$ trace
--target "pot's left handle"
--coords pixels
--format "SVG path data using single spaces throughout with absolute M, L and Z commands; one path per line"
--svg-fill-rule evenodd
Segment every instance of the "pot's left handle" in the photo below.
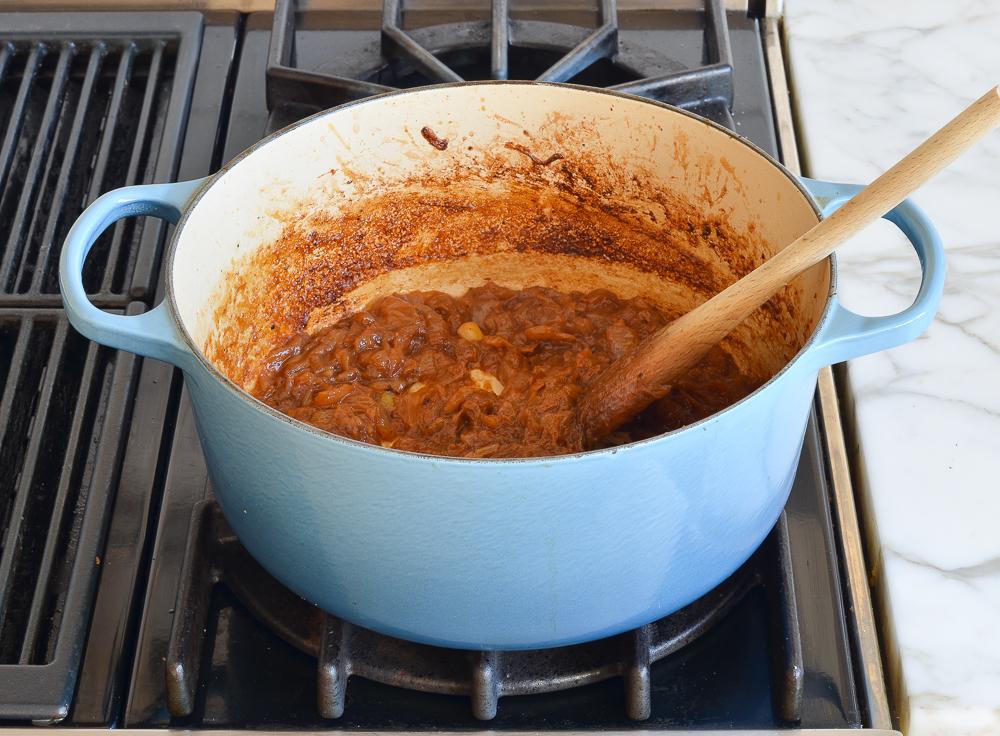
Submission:
M 913 303 L 909 307 L 894 315 L 871 317 L 860 315 L 844 307 L 835 296 L 830 317 L 812 352 L 819 367 L 840 362 L 909 342 L 924 332 L 933 320 L 943 293 L 946 267 L 943 244 L 932 222 L 911 200 L 907 199 L 882 217 L 897 226 L 909 240 L 919 259 L 921 270 L 921 284 Z M 833 183 L 800 177 L 801 181 L 816 201 L 826 217 L 864 188 L 858 185 Z
M 154 215 L 175 224 L 204 179 L 170 184 L 137 185 L 117 189 L 100 196 L 81 214 L 70 230 L 63 245 L 59 267 L 60 286 L 65 309 L 70 322 L 82 335 L 101 344 L 161 360 L 183 367 L 190 360 L 191 354 L 165 301 L 151 311 L 135 316 L 114 315 L 100 310 L 89 301 L 83 282 L 82 273 L 86 257 L 94 243 L 107 228 L 120 219 L 131 216 Z

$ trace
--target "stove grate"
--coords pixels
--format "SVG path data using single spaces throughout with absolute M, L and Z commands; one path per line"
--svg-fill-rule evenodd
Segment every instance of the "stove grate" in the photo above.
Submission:
M 475 79 L 533 78 L 539 81 L 593 84 L 693 109 L 720 108 L 721 123 L 732 126 L 733 84 L 733 60 L 724 0 L 706 0 L 704 11 L 706 58 L 701 65 L 647 76 L 640 70 L 629 70 L 627 81 L 612 81 L 591 72 L 599 63 L 620 61 L 617 0 L 599 0 L 599 26 L 592 30 L 565 24 L 512 18 L 508 0 L 492 0 L 489 22 L 473 21 L 406 30 L 403 0 L 384 0 L 380 42 L 383 60 L 397 68 L 393 85 L 384 84 L 383 70 L 373 70 L 369 78 L 349 77 L 297 68 L 295 48 L 296 0 L 277 0 L 267 64 L 267 98 L 268 108 L 321 109 L 398 88 Z M 490 61 L 483 73 L 463 76 L 449 59 L 468 56 L 470 47 L 486 49 Z M 532 63 L 512 68 L 511 50 L 532 56 Z M 562 50 L 551 62 L 552 47 Z
M 195 509 L 166 656 L 167 705 L 173 717 L 184 718 L 195 712 L 212 588 L 222 582 L 255 616 L 296 648 L 317 659 L 318 677 L 317 709 L 323 718 L 336 719 L 344 715 L 349 677 L 354 676 L 397 687 L 429 693 L 466 696 L 470 701 L 473 715 L 482 721 L 496 718 L 500 698 L 562 691 L 617 677 L 624 678 L 626 715 L 632 720 L 646 720 L 651 714 L 650 667 L 691 643 L 722 619 L 754 587 L 764 585 L 771 597 L 775 683 L 775 714 L 786 724 L 800 721 L 804 671 L 797 608 L 793 593 L 788 535 L 782 519 L 769 540 L 747 565 L 710 593 L 673 615 L 617 636 L 568 647 L 523 651 L 465 651 L 413 643 L 354 626 L 315 607 L 290 592 L 262 569 L 241 546 L 215 502 L 200 502 Z
M 0 309 L 0 513 L 0 713 L 7 717 L 58 719 L 66 715 L 87 620 L 87 609 L 100 565 L 100 540 L 122 452 L 137 359 L 93 344 L 74 331 L 60 310 Z M 143 308 L 136 304 L 127 313 L 139 313 Z
M 57 270 L 61 243 L 77 215 L 101 193 L 123 185 L 171 180 L 176 172 L 176 157 L 160 153 L 174 149 L 183 134 L 187 103 L 193 78 L 199 16 L 150 34 L 134 16 L 103 21 L 112 32 L 88 33 L 68 16 L 39 18 L 38 14 L 0 14 L 0 225 L 0 305 L 60 307 Z M 88 292 L 99 306 L 124 308 L 133 298 L 151 298 L 164 229 L 157 220 L 130 219 L 118 223 L 94 245 L 83 279 Z
M 77 334 L 59 308 L 58 263 L 62 239 L 81 210 L 107 188 L 173 178 L 178 160 L 172 152 L 183 133 L 202 25 L 200 14 L 88 14 L 0 13 L 0 470 L 0 718 L 56 722 L 67 716 L 74 693 L 100 571 L 104 536 L 121 467 L 139 364 L 137 357 L 103 348 Z M 85 284 L 95 304 L 119 313 L 141 314 L 153 297 L 164 227 L 134 221 L 117 224 L 96 245 L 85 270 Z

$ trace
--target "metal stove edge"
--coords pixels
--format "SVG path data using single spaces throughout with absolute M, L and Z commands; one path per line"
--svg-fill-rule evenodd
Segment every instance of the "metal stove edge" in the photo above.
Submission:
M 817 391 L 818 414 L 830 466 L 833 510 L 836 535 L 843 566 L 845 595 L 848 602 L 846 614 L 850 621 L 859 682 L 868 704 L 871 733 L 902 733 L 891 730 L 894 725 L 887 692 L 880 645 L 869 584 L 858 513 L 851 476 L 841 410 L 832 367 L 824 367 L 819 373 Z M 777 12 L 762 19 L 767 69 L 782 161 L 795 174 L 801 173 L 801 163 L 799 155 L 782 39 L 781 16 L 782 0 L 774 0 Z

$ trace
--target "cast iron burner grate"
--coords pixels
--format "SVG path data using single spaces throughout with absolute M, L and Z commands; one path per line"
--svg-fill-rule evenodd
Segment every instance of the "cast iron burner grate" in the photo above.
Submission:
M 121 469 L 139 368 L 139 358 L 88 342 L 71 327 L 60 307 L 57 272 L 62 239 L 82 209 L 107 188 L 173 178 L 177 169 L 175 150 L 183 134 L 201 34 L 201 17 L 193 14 L 70 14 L 0 13 L 0 717 L 55 722 L 68 716 L 76 687 L 104 553 L 104 537 Z M 134 220 L 114 226 L 96 243 L 84 272 L 84 283 L 94 303 L 118 313 L 137 314 L 150 306 L 136 300 L 152 297 L 165 227 Z
M 100 563 L 99 537 L 113 497 L 110 492 L 122 451 L 137 358 L 92 344 L 73 330 L 60 309 L 0 309 L 0 571 L 0 710 L 6 717 L 60 719 L 66 715 L 75 682 L 75 669 L 88 616 L 88 605 Z M 140 305 L 132 305 L 129 314 L 141 313 Z
M 0 305 L 61 307 L 57 271 L 61 243 L 78 214 L 101 193 L 120 186 L 174 178 L 177 160 L 160 149 L 176 147 L 184 132 L 187 99 L 193 79 L 200 22 L 197 16 L 142 18 L 116 16 L 77 23 L 52 14 L 40 22 L 37 14 L 0 14 L 0 225 Z M 164 227 L 156 220 L 146 228 L 143 221 L 134 218 L 118 223 L 96 242 L 84 273 L 84 284 L 91 298 L 98 306 L 122 308 L 134 298 L 149 298 L 155 285 Z M 146 23 L 160 22 L 158 31 Z
M 599 0 L 599 22 L 596 29 L 535 19 L 512 18 L 508 0 L 492 0 L 490 18 L 412 28 L 406 28 L 402 0 L 384 0 L 380 37 L 382 66 L 346 76 L 296 67 L 296 0 L 276 0 L 267 67 L 267 104 L 282 124 L 314 111 L 395 89 L 468 80 L 532 79 L 550 82 L 574 82 L 635 94 L 701 112 L 712 111 L 708 116 L 733 128 L 733 60 L 723 0 L 706 0 L 704 9 L 705 57 L 699 66 L 687 66 L 663 60 L 663 54 L 650 55 L 639 49 L 624 48 L 620 42 L 616 0 Z
M 552 649 L 524 651 L 465 651 L 412 643 L 356 627 L 318 609 L 286 589 L 259 566 L 238 541 L 215 502 L 202 502 L 195 507 L 166 658 L 168 708 L 174 717 L 189 717 L 195 708 L 212 587 L 222 582 L 255 616 L 297 649 L 318 659 L 318 714 L 334 720 L 344 715 L 348 680 L 353 675 L 389 685 L 430 693 L 468 696 L 474 717 L 485 721 L 496 717 L 500 697 L 554 692 L 580 687 L 614 677 L 624 678 L 627 716 L 634 720 L 648 719 L 651 712 L 650 666 L 697 639 L 730 611 L 755 586 L 765 586 L 770 596 L 772 649 L 776 696 L 773 706 L 780 719 L 791 724 L 800 721 L 804 669 L 785 522 L 783 516 L 769 539 L 747 564 L 718 587 L 676 614 L 624 634 L 583 644 Z

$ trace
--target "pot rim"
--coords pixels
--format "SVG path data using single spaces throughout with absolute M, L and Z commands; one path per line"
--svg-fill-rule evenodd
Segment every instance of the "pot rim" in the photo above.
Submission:
M 169 241 L 165 258 L 165 300 L 169 306 L 170 317 L 193 357 L 227 390 L 260 411 L 328 442 L 376 453 L 392 453 L 420 461 L 449 464 L 546 465 L 607 457 L 646 447 L 683 433 L 693 432 L 714 421 L 768 389 L 802 360 L 812 347 L 830 319 L 837 291 L 837 267 L 835 255 L 827 257 L 830 268 L 830 284 L 823 311 L 812 333 L 797 353 L 763 384 L 742 399 L 698 421 L 656 436 L 612 447 L 561 455 L 521 458 L 476 458 L 445 456 L 382 447 L 325 431 L 276 410 L 237 385 L 211 362 L 195 342 L 179 316 L 175 298 L 173 276 L 177 244 L 189 217 L 207 191 L 232 168 L 264 146 L 304 125 L 337 111 L 401 95 L 414 95 L 448 88 L 500 86 L 512 85 L 562 88 L 620 98 L 657 106 L 670 112 L 682 115 L 716 130 L 747 147 L 783 174 L 803 196 L 819 220 L 823 214 L 802 182 L 780 162 L 747 138 L 713 121 L 676 106 L 624 92 L 585 85 L 527 80 L 479 80 L 436 84 L 410 89 L 399 89 L 348 102 L 313 114 L 276 131 L 248 147 L 203 181 L 186 205 Z

